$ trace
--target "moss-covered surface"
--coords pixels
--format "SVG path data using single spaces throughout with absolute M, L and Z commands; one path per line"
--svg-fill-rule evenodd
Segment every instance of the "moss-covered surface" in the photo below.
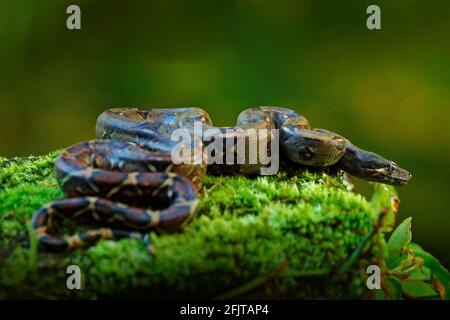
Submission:
M 385 246 L 383 224 L 393 224 L 391 197 L 378 193 L 372 202 L 357 194 L 339 177 L 331 177 L 322 173 L 299 172 L 292 177 L 280 172 L 277 176 L 252 179 L 240 177 L 206 177 L 198 214 L 181 233 L 173 234 L 150 234 L 156 250 L 152 255 L 138 240 L 102 241 L 90 248 L 62 254 L 38 253 L 29 221 L 36 210 L 53 199 L 64 197 L 53 175 L 53 163 L 58 151 L 45 156 L 22 159 L 0 159 L 0 298 L 64 298 L 141 297 L 164 298 L 184 297 L 199 298 L 371 298 L 377 290 L 368 290 L 366 286 L 366 267 L 371 264 L 384 264 Z M 68 290 L 66 286 L 66 268 L 73 264 L 78 265 L 82 271 L 83 290 Z M 389 296 L 389 289 L 384 289 L 384 297 Z

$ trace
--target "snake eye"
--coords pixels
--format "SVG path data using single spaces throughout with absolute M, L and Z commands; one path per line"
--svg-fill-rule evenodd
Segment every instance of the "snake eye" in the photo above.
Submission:
M 342 151 L 345 150 L 346 146 L 346 142 L 345 139 L 339 136 L 337 136 L 333 138 L 333 141 L 335 146 L 338 151 Z

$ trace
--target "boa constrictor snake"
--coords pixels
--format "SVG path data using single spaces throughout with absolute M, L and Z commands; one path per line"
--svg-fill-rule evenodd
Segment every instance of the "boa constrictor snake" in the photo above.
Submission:
M 226 128 L 213 127 L 208 113 L 199 108 L 153 109 L 115 108 L 104 112 L 98 117 L 96 127 L 96 140 L 79 143 L 64 150 L 55 161 L 55 171 L 58 182 L 68 198 L 54 201 L 38 210 L 32 220 L 32 226 L 35 230 L 40 248 L 49 251 L 62 251 L 90 245 L 101 239 L 113 239 L 128 238 L 145 239 L 144 234 L 151 230 L 172 232 L 178 230 L 194 216 L 198 203 L 198 193 L 207 169 L 214 174 L 242 174 L 248 176 L 255 175 L 263 165 L 258 162 L 251 164 L 219 164 L 207 165 L 203 160 L 192 164 L 186 163 L 176 164 L 172 161 L 171 152 L 178 142 L 172 140 L 171 135 L 177 128 L 184 128 L 192 135 L 191 150 L 200 150 L 202 155 L 207 142 L 204 137 L 195 135 L 194 124 L 200 122 L 203 129 L 215 129 L 219 132 L 217 136 L 225 140 L 237 138 L 228 134 Z M 280 156 L 289 166 L 298 164 L 318 167 L 335 166 L 351 175 L 367 180 L 394 185 L 405 185 L 412 175 L 394 163 L 374 153 L 357 148 L 347 139 L 335 133 L 322 129 L 311 129 L 307 119 L 293 110 L 277 107 L 254 107 L 241 112 L 233 129 L 279 129 Z M 55 233 L 54 221 L 58 218 L 84 219 L 102 224 L 103 228 L 93 229 L 68 236 L 60 236 Z M 246 155 L 247 160 L 252 155 Z

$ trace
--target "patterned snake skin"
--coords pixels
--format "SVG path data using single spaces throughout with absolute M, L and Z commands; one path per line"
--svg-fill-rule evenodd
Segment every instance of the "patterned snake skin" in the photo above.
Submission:
M 324 167 L 333 165 L 352 175 L 366 180 L 395 185 L 405 185 L 412 175 L 394 163 L 374 153 L 357 148 L 347 139 L 335 133 L 322 129 L 311 129 L 307 119 L 293 110 L 277 107 L 255 107 L 243 111 L 238 117 L 233 134 L 223 127 L 214 127 L 207 112 L 199 108 L 155 109 L 118 108 L 106 110 L 97 119 L 96 132 L 97 140 L 83 142 L 65 149 L 55 162 L 56 177 L 68 199 L 57 200 L 39 209 L 33 217 L 32 226 L 36 231 L 38 242 L 41 249 L 51 251 L 62 251 L 91 245 L 101 239 L 116 239 L 125 238 L 148 239 L 143 235 L 152 230 L 173 232 L 178 230 L 194 217 L 198 203 L 198 193 L 207 170 L 213 174 L 242 174 L 248 176 L 257 175 L 262 167 L 268 165 L 257 160 L 252 162 L 254 155 L 245 148 L 245 164 L 206 164 L 203 160 L 192 164 L 175 164 L 170 154 L 179 142 L 171 139 L 173 132 L 183 127 L 190 136 L 189 146 L 193 153 L 203 157 L 212 139 L 206 139 L 203 133 L 214 129 L 217 136 L 225 141 L 230 140 L 232 147 L 242 131 L 249 129 L 279 129 L 280 157 L 291 165 L 300 165 Z M 65 218 L 75 219 L 103 225 L 103 227 L 67 236 L 59 236 L 55 220 Z M 273 136 L 268 135 L 265 144 L 270 154 Z M 200 124 L 200 135 L 196 129 L 195 124 Z

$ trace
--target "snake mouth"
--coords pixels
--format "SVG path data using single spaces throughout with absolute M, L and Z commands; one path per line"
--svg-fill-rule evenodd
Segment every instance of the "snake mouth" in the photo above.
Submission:
M 397 166 L 395 166 L 393 170 L 391 172 L 390 176 L 394 184 L 399 186 L 404 185 L 412 178 L 412 174 L 406 170 L 401 168 Z
M 387 167 L 372 169 L 367 170 L 369 174 L 368 177 L 366 174 L 366 179 L 372 181 L 381 183 L 385 183 L 396 186 L 402 186 L 408 183 L 411 178 L 412 178 L 412 174 L 408 171 L 399 167 L 394 163 L 392 163 Z

